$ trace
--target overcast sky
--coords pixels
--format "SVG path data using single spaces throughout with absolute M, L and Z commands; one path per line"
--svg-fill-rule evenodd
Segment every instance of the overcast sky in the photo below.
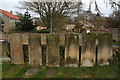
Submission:
M 2 9 L 8 11 L 13 11 L 14 15 L 16 11 L 19 12 L 26 12 L 24 10 L 20 10 L 16 8 L 16 7 L 20 5 L 18 2 L 23 0 L 0 0 L 0 9 Z M 104 2 L 106 0 L 97 0 L 97 1 L 100 11 L 105 15 L 103 16 L 107 16 L 112 13 L 112 11 L 110 5 L 107 6 L 107 8 Z M 88 10 L 90 0 L 82 0 L 82 1 L 84 5 L 83 6 L 85 10 Z M 96 12 L 94 10 L 94 3 L 92 6 L 92 12 Z M 33 12 L 32 15 L 34 15 Z

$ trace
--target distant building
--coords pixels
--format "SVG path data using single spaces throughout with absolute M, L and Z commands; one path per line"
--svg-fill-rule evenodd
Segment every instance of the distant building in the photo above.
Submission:
M 74 23 L 70 23 L 66 25 L 65 24 L 65 28 L 67 31 L 71 31 L 75 28 L 75 24 Z
M 0 32 L 10 32 L 15 29 L 15 22 L 19 21 L 20 17 L 15 16 L 15 15 L 10 12 L 8 12 L 4 10 L 0 9 Z
M 45 26 L 37 26 L 36 29 L 38 30 L 47 29 L 47 27 Z

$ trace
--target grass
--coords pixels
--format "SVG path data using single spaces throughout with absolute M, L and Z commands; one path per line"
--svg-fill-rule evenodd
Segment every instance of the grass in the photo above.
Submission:
M 119 45 L 120 47 L 120 42 L 114 42 L 113 40 L 113 45 Z
M 116 66 L 105 66 L 89 67 L 50 67 L 40 66 L 42 67 L 38 67 L 40 68 L 36 75 L 30 76 L 30 78 L 117 78 L 118 76 L 117 77 L 118 73 L 118 67 Z M 18 65 L 7 63 L 3 63 L 2 66 L 3 64 L 2 68 L 3 66 L 2 71 L 2 77 L 5 78 L 22 78 L 22 77 L 25 73 L 30 67 L 31 66 L 25 65 Z
M 41 78 L 39 77 L 43 78 L 47 78 L 45 77 L 50 78 L 117 78 L 118 76 L 117 77 L 118 73 L 118 68 L 115 66 L 102 66 L 98 67 L 76 67 L 78 68 L 72 67 L 59 67 L 61 68 L 57 67 L 45 67 L 45 68 L 43 67 L 39 70 L 37 74 L 32 77 L 36 78 Z
M 22 76 L 26 71 L 26 70 L 30 68 L 30 66 L 21 65 L 17 65 L 8 63 L 3 63 L 2 66 L 2 77 L 5 78 L 21 78 Z

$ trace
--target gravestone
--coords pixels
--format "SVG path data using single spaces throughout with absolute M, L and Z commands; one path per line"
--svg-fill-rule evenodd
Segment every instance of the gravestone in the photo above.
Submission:
M 112 34 L 99 34 L 98 37 L 98 60 L 97 58 L 98 62 L 98 65 L 109 65 L 108 59 L 109 60 L 111 56 L 112 58 Z
M 79 35 L 77 34 L 66 34 L 65 37 L 65 66 L 72 67 L 77 67 L 79 63 Z
M 11 59 L 12 63 L 17 64 L 23 64 L 24 62 L 23 50 L 22 41 L 22 34 L 18 33 L 12 33 L 10 36 L 9 34 L 10 38 L 10 43 L 11 55 Z
M 49 66 L 54 67 L 54 66 L 58 67 L 60 63 L 60 39 L 58 38 L 60 38 L 58 34 L 48 34 L 46 38 L 47 38 L 46 52 L 46 65 Z
M 95 35 L 93 34 L 83 34 L 82 37 L 82 45 L 81 58 L 81 66 L 84 66 L 89 67 L 94 65 L 95 63 L 95 56 L 96 48 L 95 39 Z
M 42 65 L 42 57 L 41 44 L 41 39 L 40 41 L 41 36 L 38 34 L 33 34 L 35 33 L 29 35 L 29 63 L 33 65 Z

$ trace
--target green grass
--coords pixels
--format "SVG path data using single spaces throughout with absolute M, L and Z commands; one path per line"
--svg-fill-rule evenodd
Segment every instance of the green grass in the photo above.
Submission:
M 118 73 L 118 67 L 116 66 L 105 66 L 89 67 L 50 67 L 40 66 L 42 67 L 38 67 L 40 68 L 36 75 L 31 76 L 28 78 L 59 78 L 57 79 L 62 78 L 117 78 L 118 76 L 117 77 Z M 4 78 L 21 78 L 30 67 L 31 66 L 25 65 L 18 65 L 7 63 L 3 63 L 2 76 Z
M 120 45 L 120 42 L 113 42 L 113 45 Z
M 120 42 L 113 42 L 114 45 L 120 45 Z
M 2 66 L 2 77 L 5 78 L 21 78 L 22 76 L 26 71 L 26 70 L 30 68 L 29 66 L 22 65 L 18 65 L 7 63 L 3 63 Z
M 38 71 L 36 75 L 35 75 L 30 78 L 44 78 L 45 76 L 46 71 L 46 67 L 41 67 L 39 71 Z
M 41 70 L 35 75 L 33 76 L 39 78 L 41 77 L 44 78 L 48 77 L 46 78 L 117 78 L 118 76 L 117 77 L 118 73 L 118 67 L 114 66 L 103 66 L 99 67 L 76 67 L 78 68 L 72 67 L 59 67 L 61 68 L 55 67 L 51 67 L 41 68 Z M 45 74 L 50 74 L 48 75 Z M 49 72 L 50 71 L 52 72 Z

